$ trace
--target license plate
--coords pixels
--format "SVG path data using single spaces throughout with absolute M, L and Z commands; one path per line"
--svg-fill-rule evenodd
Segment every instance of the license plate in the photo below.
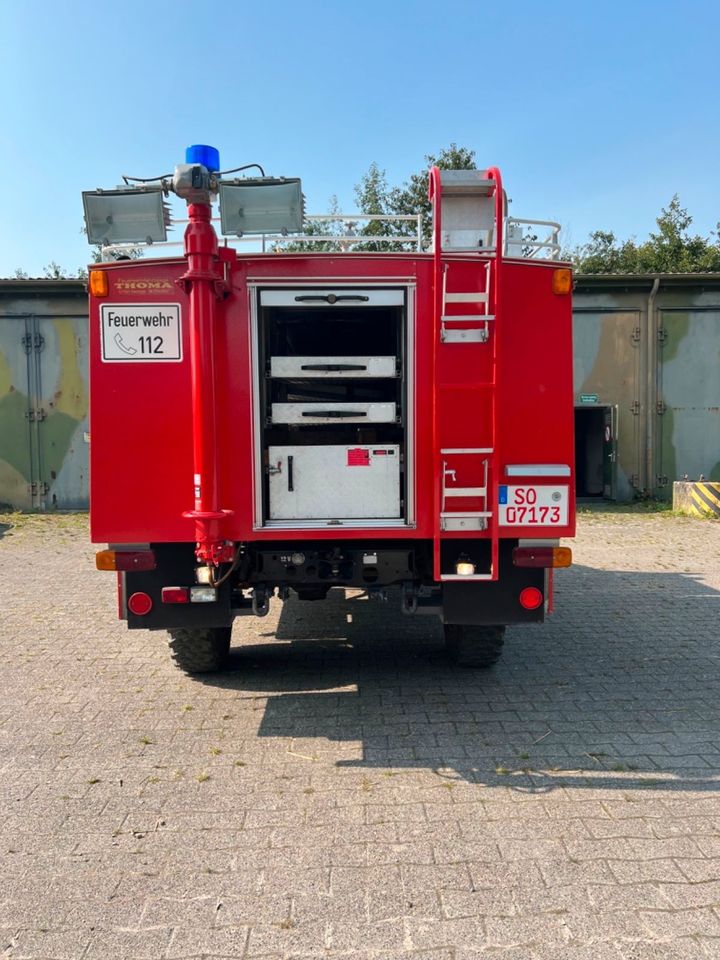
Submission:
M 568 521 L 568 487 L 536 485 L 529 486 L 511 485 L 501 485 L 499 489 L 499 524 L 507 526 L 565 526 Z

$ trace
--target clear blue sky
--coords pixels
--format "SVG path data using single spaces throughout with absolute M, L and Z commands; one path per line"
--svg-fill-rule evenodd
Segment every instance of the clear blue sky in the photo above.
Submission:
M 453 142 L 476 149 L 479 165 L 500 165 L 516 215 L 561 220 L 567 241 L 578 244 L 594 228 L 612 229 L 620 236 L 645 237 L 660 209 L 676 191 L 704 234 L 720 219 L 719 3 L 637 0 L 565 3 L 378 0 L 273 0 L 269 2 L 76 2 L 0 0 L 0 137 L 3 186 L 0 219 L 0 277 L 20 267 L 37 276 L 51 259 L 73 272 L 89 259 L 82 228 L 81 189 L 115 186 L 121 173 L 143 176 L 163 173 L 182 161 L 186 144 L 203 141 L 219 147 L 225 167 L 258 160 L 272 174 L 302 177 L 309 212 L 326 212 L 329 196 L 337 194 L 342 210 L 354 210 L 353 186 L 374 159 L 395 184 L 423 166 L 423 157 Z

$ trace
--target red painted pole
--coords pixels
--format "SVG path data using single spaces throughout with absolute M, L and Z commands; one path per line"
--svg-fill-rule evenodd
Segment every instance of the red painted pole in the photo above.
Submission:
M 233 559 L 233 546 L 220 538 L 220 521 L 231 512 L 219 508 L 218 489 L 214 344 L 217 302 L 222 278 L 217 270 L 218 250 L 217 236 L 211 222 L 211 205 L 191 202 L 188 206 L 189 223 L 184 234 L 187 270 L 181 279 L 188 293 L 189 307 L 192 408 L 194 509 L 184 512 L 184 516 L 195 520 L 196 556 L 201 563 L 217 564 Z

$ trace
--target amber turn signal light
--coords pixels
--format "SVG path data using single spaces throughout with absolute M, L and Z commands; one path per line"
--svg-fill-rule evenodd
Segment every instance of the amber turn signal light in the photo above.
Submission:
M 553 270 L 552 283 L 552 289 L 553 293 L 562 295 L 570 293 L 572 289 L 572 274 L 571 269 L 563 268 Z
M 109 290 L 108 274 L 104 271 L 100 270 L 91 270 L 89 276 L 89 290 L 91 294 L 96 297 L 107 297 Z
M 150 550 L 122 551 L 108 549 L 96 552 L 96 566 L 98 570 L 111 571 L 144 571 L 156 569 L 156 558 L 154 552 Z
M 516 547 L 513 551 L 513 565 L 520 567 L 533 567 L 552 568 L 569 567 L 572 563 L 572 552 L 570 547 L 553 547 L 536 546 L 532 547 Z

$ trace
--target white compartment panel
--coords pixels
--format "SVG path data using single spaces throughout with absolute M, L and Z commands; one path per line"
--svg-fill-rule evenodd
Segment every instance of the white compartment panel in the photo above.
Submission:
M 271 407 L 271 419 L 274 424 L 302 424 L 325 423 L 343 424 L 356 423 L 394 423 L 396 416 L 396 404 L 391 402 L 368 403 L 364 402 L 333 402 L 318 401 L 306 403 L 273 403 Z M 337 413 L 337 416 L 322 416 L 327 413 Z
M 265 289 L 260 292 L 260 302 L 262 306 L 281 306 L 299 308 L 321 308 L 330 310 L 345 307 L 361 308 L 371 306 L 403 306 L 405 301 L 403 289 L 374 287 L 365 289 L 336 287 L 319 289 L 307 288 L 289 290 L 285 289 Z M 337 298 L 334 304 L 323 298 L 333 296 Z
M 300 377 L 307 378 L 346 378 L 350 379 L 371 378 L 390 378 L 396 375 L 396 358 L 392 356 L 375 356 L 345 357 L 319 356 L 313 357 L 287 356 L 287 357 L 271 357 L 271 377 L 278 378 Z M 342 369 L 319 369 L 323 367 L 340 368 Z
M 400 517 L 400 449 L 398 445 L 377 444 L 371 445 L 275 446 L 269 447 L 269 520 L 387 519 Z

